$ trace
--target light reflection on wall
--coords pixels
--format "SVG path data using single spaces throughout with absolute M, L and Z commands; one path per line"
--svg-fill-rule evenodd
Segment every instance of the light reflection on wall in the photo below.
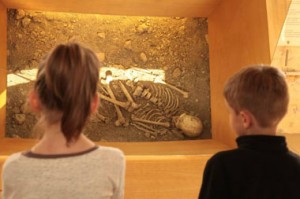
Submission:
M 6 102 L 6 90 L 5 90 L 1 92 L 0 95 L 0 109 L 1 109 L 5 106 Z
M 165 79 L 165 73 L 163 70 L 157 69 L 147 69 L 135 68 L 135 67 L 127 69 L 121 69 L 113 67 L 102 67 L 100 71 L 100 75 L 101 83 L 104 84 L 108 84 L 110 81 L 115 80 L 130 80 L 135 82 L 140 81 L 148 81 L 155 82 L 164 81 Z M 107 81 L 107 72 L 110 71 L 111 73 L 109 81 Z
M 7 77 L 7 87 L 15 86 L 18 85 L 28 83 L 35 80 L 36 75 L 37 73 L 37 69 L 32 69 L 28 70 L 23 70 L 19 72 L 13 73 L 8 74 Z
M 145 69 L 135 68 L 123 69 L 112 67 L 102 67 L 100 70 L 99 78 L 100 78 L 102 84 L 106 84 L 110 82 L 106 81 L 107 76 L 106 73 L 107 71 L 111 71 L 112 75 L 111 80 L 131 80 L 136 82 L 139 81 L 148 81 L 160 83 L 164 81 L 165 81 L 165 73 L 163 70 L 155 69 Z M 28 83 L 35 80 L 37 72 L 37 69 L 31 69 L 27 70 L 23 70 L 19 72 L 13 73 L 7 75 L 7 87 L 15 86 L 18 85 Z

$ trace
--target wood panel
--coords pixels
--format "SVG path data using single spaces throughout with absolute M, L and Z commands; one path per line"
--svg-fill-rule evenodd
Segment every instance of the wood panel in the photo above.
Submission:
M 0 199 L 1 199 L 1 198 L 2 193 L 1 195 L 2 188 L 2 171 L 3 165 L 7 157 L 8 156 L 0 156 Z
M 288 12 L 289 7 L 291 3 L 291 0 L 267 0 L 267 5 L 268 23 L 269 35 L 270 49 L 271 58 L 274 55 L 276 46 L 278 42 L 282 28 Z
M 97 142 L 98 145 L 108 146 L 115 147 L 120 149 L 127 155 L 189 155 L 202 155 L 213 154 L 217 152 L 223 150 L 227 150 L 231 148 L 214 140 L 195 140 L 193 141 L 180 141 L 158 142 Z M 30 149 L 36 142 L 37 140 L 29 139 L 5 138 L 0 140 L 0 155 L 9 155 L 16 152 Z
M 270 64 L 270 54 L 268 28 L 268 19 L 266 9 L 266 1 L 258 0 L 232 0 L 230 1 L 222 1 L 219 5 L 208 18 L 208 27 L 210 58 L 210 71 L 211 93 L 211 107 L 212 129 L 213 139 L 215 139 L 226 144 L 233 146 L 235 145 L 235 134 L 229 126 L 228 119 L 228 114 L 224 102 L 222 93 L 223 91 L 223 86 L 228 77 L 235 73 L 242 67 L 246 65 L 259 64 Z
M 159 156 L 147 157 L 143 156 L 141 157 L 129 156 L 127 159 L 127 165 L 125 189 L 125 199 L 171 199 L 175 198 L 190 199 L 194 199 L 198 197 L 201 183 L 203 170 L 207 160 L 211 156 Z
M 7 40 L 6 35 L 7 35 L 6 28 L 7 27 L 6 22 L 7 15 L 6 14 L 6 9 L 0 0 L 0 138 L 4 137 L 5 131 L 5 122 L 6 108 L 5 103 L 6 105 L 6 73 L 7 75 L 6 68 L 6 45 L 7 47 L 6 40 Z
M 62 1 L 56 0 L 2 0 L 8 8 L 16 8 L 33 10 L 52 11 L 72 12 L 87 13 L 94 13 L 116 15 L 123 15 L 146 16 L 174 16 L 197 17 L 207 17 L 217 4 L 221 0 L 162 0 L 158 1 L 148 0 L 111 0 L 107 1 L 103 0 L 89 0 L 84 2 L 84 3 L 80 0 L 66 0 Z
M 196 155 L 192 156 L 126 156 L 126 165 L 125 188 L 125 199 L 168 199 L 175 198 L 194 199 L 198 196 L 202 179 L 203 170 L 207 161 L 212 156 L 208 155 Z M 7 156 L 0 156 L 0 164 L 1 168 Z M 2 190 L 1 181 L 0 182 L 0 191 Z

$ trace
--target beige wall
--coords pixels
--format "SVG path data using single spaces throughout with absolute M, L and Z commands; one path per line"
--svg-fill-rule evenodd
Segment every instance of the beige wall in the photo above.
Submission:
M 272 64 L 282 69 L 286 74 L 286 79 L 288 83 L 290 96 L 290 101 L 287 115 L 285 117 L 279 126 L 279 132 L 286 134 L 293 134 L 293 140 L 297 134 L 300 139 L 300 124 L 296 118 L 300 118 L 300 55 L 300 39 L 299 41 L 300 33 L 300 27 L 296 24 L 290 22 L 300 20 L 300 14 L 296 14 L 300 12 L 300 0 L 295 0 L 291 3 L 289 12 L 287 18 L 289 22 L 285 24 L 285 27 L 282 32 L 277 47 L 276 45 L 275 53 L 272 60 Z M 287 34 L 292 31 L 295 33 L 293 35 Z M 299 142 L 298 144 L 298 150 L 300 149 Z M 289 41 L 289 44 L 286 42 Z
M 0 138 L 4 136 L 5 130 L 5 118 L 6 90 L 6 33 L 6 20 L 7 16 L 6 15 L 6 9 L 0 0 Z

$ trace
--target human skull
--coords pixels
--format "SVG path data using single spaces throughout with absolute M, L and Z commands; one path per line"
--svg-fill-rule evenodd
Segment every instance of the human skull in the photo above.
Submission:
M 200 135 L 202 131 L 203 127 L 203 125 L 201 121 L 198 117 L 192 116 L 185 113 L 183 113 L 178 117 L 174 118 L 174 120 L 176 128 L 181 129 L 186 136 L 192 137 L 196 137 Z

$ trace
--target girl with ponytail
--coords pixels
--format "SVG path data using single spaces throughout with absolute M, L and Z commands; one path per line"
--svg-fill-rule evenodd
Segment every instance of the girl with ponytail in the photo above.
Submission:
M 93 51 L 76 43 L 60 44 L 55 48 L 41 61 L 33 91 L 29 95 L 29 103 L 33 111 L 38 113 L 40 117 L 37 126 L 40 131 L 41 137 L 37 144 L 28 151 L 14 154 L 8 158 L 3 167 L 3 193 L 4 199 L 9 198 L 65 198 L 75 198 L 104 199 L 109 198 L 118 199 L 123 197 L 125 165 L 124 156 L 120 150 L 109 147 L 98 146 L 86 137 L 82 132 L 90 116 L 97 110 L 99 101 L 97 94 L 97 84 L 99 77 L 99 62 Z

